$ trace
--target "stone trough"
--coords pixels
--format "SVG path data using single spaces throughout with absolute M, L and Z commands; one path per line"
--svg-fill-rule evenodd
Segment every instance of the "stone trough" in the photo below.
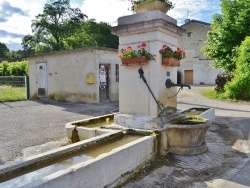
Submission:
M 88 134 L 93 136 L 88 136 L 89 138 L 78 142 L 25 159 L 21 162 L 2 167 L 0 171 L 0 187 L 52 187 L 50 188 L 59 187 L 97 187 L 111 187 L 123 182 L 128 178 L 130 173 L 142 167 L 147 162 L 155 158 L 156 136 L 152 135 L 148 132 L 136 131 L 104 130 L 99 129 L 92 132 L 87 127 L 83 136 L 81 135 L 84 131 L 79 131 L 80 137 L 81 138 Z M 96 131 L 96 135 L 92 133 Z

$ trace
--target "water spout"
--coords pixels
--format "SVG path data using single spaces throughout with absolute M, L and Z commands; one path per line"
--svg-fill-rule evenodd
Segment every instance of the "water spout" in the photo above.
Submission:
M 172 79 L 167 79 L 165 83 L 166 87 L 169 88 L 177 86 L 180 86 L 181 88 L 185 87 L 189 87 L 187 88 L 191 89 L 191 86 L 186 84 L 173 84 L 175 83 L 170 80 Z

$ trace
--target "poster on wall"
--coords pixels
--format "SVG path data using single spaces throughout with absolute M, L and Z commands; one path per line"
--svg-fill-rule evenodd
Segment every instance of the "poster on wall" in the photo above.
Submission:
M 106 70 L 104 65 L 101 65 L 99 70 L 99 74 L 100 84 L 99 85 L 100 89 L 105 89 L 106 85 L 107 85 L 107 81 L 106 78 L 107 80 L 107 75 L 106 74 L 107 70 Z

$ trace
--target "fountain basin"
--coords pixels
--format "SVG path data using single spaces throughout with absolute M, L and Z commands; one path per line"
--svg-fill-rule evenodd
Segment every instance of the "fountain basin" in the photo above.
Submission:
M 74 143 L 75 142 L 84 140 L 101 135 L 105 134 L 110 132 L 110 131 L 103 129 L 100 128 L 105 127 L 111 125 L 114 121 L 114 114 L 107 114 L 109 115 L 100 116 L 92 118 L 85 119 L 67 123 L 65 127 L 67 132 L 67 136 L 70 141 Z M 78 137 L 77 141 L 74 140 L 74 132 L 76 133 Z
M 195 116 L 201 117 L 207 119 L 212 123 L 215 121 L 215 109 L 213 108 L 207 108 L 193 107 L 195 108 L 191 108 L 187 110 L 180 112 L 186 116 L 190 117 Z
M 169 150 L 171 153 L 183 155 L 193 155 L 200 154 L 206 151 L 207 151 L 207 146 L 205 142 L 205 136 L 207 129 L 211 126 L 211 122 L 204 118 L 196 117 L 187 117 L 185 118 L 181 118 L 171 122 L 166 131 Z

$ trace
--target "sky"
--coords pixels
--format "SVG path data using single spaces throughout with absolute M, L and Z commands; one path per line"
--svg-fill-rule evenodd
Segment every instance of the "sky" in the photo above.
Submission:
M 32 34 L 31 27 L 31 21 L 40 13 L 42 13 L 45 4 L 48 0 L 0 0 L 0 42 L 5 43 L 10 50 L 17 50 L 22 49 L 21 42 L 23 37 L 28 34 Z M 112 25 L 113 26 L 117 26 L 117 19 L 120 17 L 134 14 L 130 11 L 131 5 L 130 0 L 71 0 L 71 7 L 76 8 L 80 8 L 82 12 L 88 16 L 88 19 L 94 19 L 98 22 L 103 21 Z M 184 20 L 188 18 L 205 22 L 210 23 L 213 15 L 220 12 L 220 0 L 170 0 L 175 4 L 175 8 L 170 10 L 167 14 L 177 20 L 178 25 L 184 24 Z

